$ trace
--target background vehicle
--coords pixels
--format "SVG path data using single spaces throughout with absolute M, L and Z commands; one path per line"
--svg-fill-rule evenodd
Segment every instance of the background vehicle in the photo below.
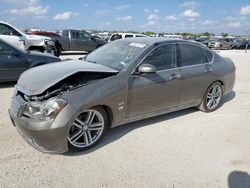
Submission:
M 17 47 L 26 50 L 31 50 L 36 51 L 45 52 L 49 53 L 54 54 L 54 43 L 50 38 L 46 37 L 25 34 L 13 26 L 5 22 L 0 21 L 0 38 L 5 40 Z
M 37 35 L 50 37 L 54 42 L 55 44 L 55 55 L 59 57 L 61 54 L 62 48 L 62 44 L 58 41 L 60 41 L 61 35 L 58 34 L 54 32 L 40 31 L 34 31 L 30 33 L 33 35 Z
M 236 45 L 236 43 L 234 39 L 230 38 L 226 38 L 224 39 L 218 39 L 212 40 L 208 43 L 208 47 L 210 48 L 219 49 L 231 49 L 235 47 Z
M 247 49 L 250 49 L 250 40 L 243 40 L 239 42 L 239 46 L 238 49 L 246 49 L 247 46 Z
M 69 29 L 71 30 L 63 30 L 62 33 L 62 37 L 59 37 L 58 40 L 60 44 L 62 47 L 62 51 L 85 51 L 90 52 L 99 47 L 107 43 L 107 41 L 99 38 L 93 37 L 92 38 L 91 34 L 84 30 L 73 30 Z
M 12 45 L 1 39 L 0 40 L 0 82 L 9 81 L 15 81 L 18 79 L 22 72 L 32 67 L 49 63 L 56 62 L 60 61 L 60 59 L 56 57 L 51 55 L 38 52 L 35 52 L 27 51 L 17 48 Z
M 147 37 L 147 35 L 140 34 L 130 33 L 113 33 L 108 40 L 108 42 L 114 41 L 114 40 L 127 38 L 140 37 Z
M 114 41 L 90 53 L 84 61 L 73 61 L 41 66 L 25 72 L 18 81 L 16 95 L 13 95 L 10 111 L 10 116 L 14 125 L 18 127 L 27 142 L 40 151 L 52 153 L 63 153 L 71 148 L 81 150 L 89 149 L 99 142 L 109 127 L 113 127 L 130 122 L 190 107 L 196 107 L 205 112 L 211 112 L 219 108 L 222 96 L 233 89 L 235 80 L 235 66 L 230 59 L 223 58 L 200 43 L 187 41 L 145 37 L 146 38 L 133 38 Z M 37 75 L 36 84 L 29 79 Z M 40 77 L 46 73 L 46 78 Z
M 198 38 L 194 41 L 200 42 L 206 46 L 208 46 L 209 42 L 210 42 L 209 38 Z

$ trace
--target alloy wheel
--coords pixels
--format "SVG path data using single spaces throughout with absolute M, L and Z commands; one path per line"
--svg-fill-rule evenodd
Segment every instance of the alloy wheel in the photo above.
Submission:
M 215 84 L 209 91 L 207 94 L 206 103 L 206 105 L 209 110 L 213 110 L 219 105 L 221 98 L 222 94 L 222 90 L 220 86 L 220 85 Z
M 104 119 L 101 113 L 96 110 L 92 109 L 90 109 L 85 111 L 76 118 L 69 132 L 68 141 L 74 146 L 78 148 L 83 148 L 88 147 L 96 143 L 97 141 L 101 136 L 103 132 L 104 128 Z

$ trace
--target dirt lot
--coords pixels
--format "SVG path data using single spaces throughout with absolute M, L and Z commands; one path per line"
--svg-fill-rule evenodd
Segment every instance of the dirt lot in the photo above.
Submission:
M 237 70 L 237 78 L 234 91 L 225 96 L 222 107 L 212 113 L 207 114 L 193 109 L 189 109 L 129 124 L 111 130 L 100 145 L 90 151 L 76 154 L 52 155 L 40 153 L 28 145 L 19 135 L 10 122 L 7 111 L 13 89 L 13 84 L 0 84 L 0 183 L 0 187 L 116 187 L 143 187 L 198 188 L 208 187 L 215 188 L 221 187 L 240 188 L 250 187 L 250 70 L 250 50 L 247 55 L 242 51 L 220 51 L 221 55 L 231 58 L 235 62 Z M 62 58 L 77 58 L 82 55 L 67 56 Z

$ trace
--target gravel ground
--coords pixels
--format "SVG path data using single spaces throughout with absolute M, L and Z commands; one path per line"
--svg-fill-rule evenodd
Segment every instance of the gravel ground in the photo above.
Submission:
M 221 55 L 232 59 L 236 63 L 237 78 L 234 91 L 225 96 L 222 107 L 212 113 L 207 114 L 192 108 L 121 126 L 111 130 L 97 147 L 89 151 L 76 154 L 69 153 L 62 155 L 52 155 L 40 153 L 28 145 L 19 135 L 11 123 L 7 113 L 14 84 L 0 84 L 0 170 L 0 187 L 116 187 L 155 187 L 178 188 L 199 188 L 206 187 L 217 188 L 221 187 L 240 188 L 250 188 L 250 182 L 250 92 L 250 52 L 231 50 L 233 51 L 220 51 Z M 83 56 L 83 54 L 63 55 L 62 59 L 73 59 Z

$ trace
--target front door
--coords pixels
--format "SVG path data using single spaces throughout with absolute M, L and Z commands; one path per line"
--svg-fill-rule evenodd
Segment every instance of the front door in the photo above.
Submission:
M 143 61 L 142 64 L 152 64 L 157 68 L 157 72 L 152 74 L 144 74 L 140 75 L 136 74 L 131 75 L 128 81 L 128 96 L 127 113 L 127 117 L 134 117 L 140 115 L 174 107 L 178 104 L 180 84 L 180 69 L 176 67 L 176 49 L 174 44 L 166 44 L 155 48 Z
M 73 29 L 72 34 L 72 36 L 71 47 L 73 51 L 92 51 L 96 46 L 96 42 L 93 40 L 92 39 L 91 35 L 84 31 L 74 31 Z

